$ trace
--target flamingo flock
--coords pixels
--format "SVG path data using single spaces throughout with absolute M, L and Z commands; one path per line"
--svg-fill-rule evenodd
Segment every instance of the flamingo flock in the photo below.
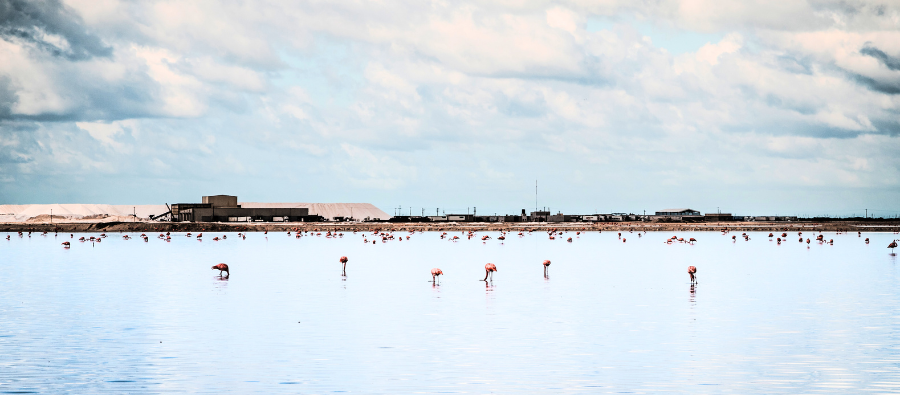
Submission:
M 377 229 L 369 234 L 363 232 L 362 237 L 364 243 L 368 244 L 371 235 L 373 245 L 379 240 L 383 243 L 394 241 L 410 240 L 411 236 L 416 231 L 409 231 L 409 236 L 394 235 L 395 231 L 384 231 Z M 826 239 L 821 233 L 811 238 L 803 238 L 803 231 L 797 232 L 799 242 L 807 244 L 808 249 L 814 240 L 819 244 L 834 245 L 834 239 Z M 293 236 L 299 239 L 305 236 L 323 236 L 319 229 L 307 230 L 292 228 L 286 235 Z M 675 236 L 665 239 L 665 244 L 673 244 L 677 243 L 693 245 L 698 241 L 693 237 L 686 238 Z M 479 281 L 492 282 L 494 273 L 498 271 L 496 264 L 488 263 L 484 265 L 485 273 L 485 278 Z M 219 270 L 219 276 L 226 279 L 230 277 L 229 265 L 220 263 L 210 268 L 214 270 Z M 77 241 L 99 243 L 108 236 L 103 232 L 99 236 L 78 237 Z M 432 268 L 431 272 L 433 284 L 437 285 L 444 272 L 439 268 Z M 556 240 L 556 237 L 561 237 L 568 231 L 562 231 L 554 228 L 546 232 L 550 240 Z M 697 266 L 689 266 L 687 270 L 692 285 L 697 283 Z M 335 231 L 325 230 L 324 238 L 344 238 L 344 233 Z M 456 242 L 460 240 L 459 236 L 449 236 L 446 231 L 439 234 L 439 238 Z M 342 266 L 342 275 L 346 277 L 346 266 L 349 260 L 346 256 L 341 256 L 339 260 Z M 172 241 L 172 234 L 169 232 L 159 234 L 157 238 L 168 242 Z M 542 263 L 545 278 L 549 278 L 548 272 L 551 261 L 545 259 Z M 787 240 L 788 233 L 784 232 L 775 239 L 778 245 Z M 470 240 L 477 235 L 475 230 L 461 232 Z M 894 240 L 887 246 L 894 255 L 894 249 L 898 247 L 898 240 Z M 496 239 L 502 243 L 506 238 L 507 231 L 502 231 Z M 227 239 L 227 235 L 213 236 L 212 241 L 223 241 Z M 65 241 L 60 244 L 66 249 L 70 249 L 73 245 L 70 241 Z M 490 235 L 483 235 L 480 240 L 485 243 L 493 239 Z M 242 240 L 246 240 L 247 234 L 243 232 L 238 232 L 237 237 Z M 740 237 L 746 241 L 751 241 L 750 236 L 746 233 L 742 233 Z M 145 242 L 149 242 L 149 237 L 143 232 L 140 236 Z M 517 233 L 520 239 L 526 235 L 526 229 Z M 196 234 L 197 241 L 202 241 L 203 233 Z M 775 237 L 775 233 L 768 233 L 769 242 Z M 131 240 L 131 236 L 123 235 L 122 240 Z M 574 241 L 572 236 L 565 239 L 569 243 Z M 738 237 L 733 235 L 730 239 L 735 243 Z M 617 237 L 625 242 L 620 231 Z M 722 235 L 728 234 L 728 230 L 723 228 Z M 583 232 L 579 231 L 575 233 L 576 239 Z M 869 244 L 871 239 L 865 238 L 864 243 Z M 23 232 L 18 232 L 19 238 L 24 237 Z M 185 237 L 193 237 L 192 233 L 188 232 Z M 527 234 L 532 234 L 534 230 L 528 229 Z M 10 235 L 6 235 L 6 240 L 11 240 Z M 47 236 L 48 232 L 43 232 L 41 236 Z M 74 239 L 74 234 L 70 234 L 70 238 Z M 360 231 L 353 230 L 354 235 Z M 858 238 L 863 236 L 858 232 Z M 268 234 L 267 229 L 263 234 Z M 30 231 L 27 237 L 31 237 Z

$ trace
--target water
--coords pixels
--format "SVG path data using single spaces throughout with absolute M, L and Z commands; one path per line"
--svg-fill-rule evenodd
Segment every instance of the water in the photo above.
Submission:
M 346 234 L 343 239 L 252 233 L 244 241 L 233 234 L 216 243 L 208 232 L 202 242 L 175 233 L 171 242 L 152 238 L 124 240 L 116 233 L 95 246 L 52 234 L 0 240 L 0 393 L 427 393 L 843 393 L 900 391 L 900 285 L 897 258 L 885 247 L 897 234 L 825 234 L 835 245 L 799 244 L 794 234 L 780 246 L 760 233 L 736 242 L 718 233 L 679 234 L 699 239 L 697 245 L 663 243 L 669 233 L 625 234 L 625 244 L 613 233 L 569 234 L 551 241 L 542 232 L 520 238 L 510 233 L 506 241 L 473 239 L 450 242 L 433 233 L 413 234 L 410 240 L 362 244 L 362 234 Z M 211 266 L 222 261 L 232 266 L 229 280 L 220 279 Z M 487 261 L 499 266 L 492 283 L 481 282 Z M 435 266 L 445 271 L 440 286 L 432 286 L 429 271 Z M 692 288 L 685 268 L 697 265 L 699 284 Z M 348 255 L 347 278 L 342 277 L 338 258 Z M 548 279 L 543 276 L 542 260 L 552 260 Z M 71 250 L 59 246 L 65 240 L 74 241 Z

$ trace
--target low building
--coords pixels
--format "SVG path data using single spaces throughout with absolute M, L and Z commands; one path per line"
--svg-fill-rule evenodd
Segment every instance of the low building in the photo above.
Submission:
M 706 221 L 712 222 L 731 221 L 735 220 L 734 216 L 730 213 L 706 213 L 704 216 Z
M 207 208 L 194 208 L 182 209 L 179 214 L 178 220 L 182 221 L 199 222 L 318 222 L 324 219 L 319 216 L 309 216 L 309 209 L 303 208 L 222 208 L 211 207 Z
M 565 215 L 561 213 L 556 214 L 558 215 L 552 215 L 548 216 L 547 221 L 548 222 L 572 222 L 577 219 L 571 215 Z
M 528 217 L 528 221 L 533 222 L 547 222 L 551 213 L 548 211 L 533 211 L 535 212 L 531 212 L 530 216 Z
M 701 214 L 699 211 L 687 208 L 679 208 L 675 209 L 667 209 L 656 211 L 655 216 L 677 216 L 681 217 L 690 216 L 700 216 Z
M 180 203 L 171 205 L 171 217 L 173 221 L 206 222 L 316 222 L 325 219 L 317 215 L 309 216 L 309 209 L 305 208 L 244 208 L 239 205 L 236 196 L 226 195 L 202 196 L 202 203 Z

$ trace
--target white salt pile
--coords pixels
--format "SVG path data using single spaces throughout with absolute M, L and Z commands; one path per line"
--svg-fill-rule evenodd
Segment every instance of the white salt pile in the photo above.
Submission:
M 147 220 L 150 216 L 164 213 L 168 211 L 165 205 L 118 205 L 96 204 L 32 204 L 28 205 L 0 205 L 0 222 L 40 222 L 49 221 L 52 209 L 53 219 L 64 218 L 68 220 L 106 222 L 130 221 L 134 218 L 131 214 L 136 214 L 137 218 Z
M 97 204 L 31 204 L 29 205 L 0 205 L 0 222 L 22 222 L 41 223 L 50 222 L 51 210 L 53 217 L 53 221 L 68 222 L 74 221 L 81 222 L 127 222 L 135 220 L 132 214 L 136 214 L 138 220 L 148 220 L 153 215 L 159 215 L 165 213 L 169 210 L 166 205 L 119 205 Z M 334 217 L 354 218 L 359 220 L 370 219 L 388 219 L 392 217 L 370 203 L 262 203 L 248 202 L 239 204 L 245 208 L 309 208 L 310 215 L 319 215 L 331 221 Z

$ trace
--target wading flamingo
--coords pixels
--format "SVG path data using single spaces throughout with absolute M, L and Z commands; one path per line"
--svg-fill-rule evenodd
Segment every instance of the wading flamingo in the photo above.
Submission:
M 220 271 L 220 277 L 222 277 L 222 272 L 227 273 L 225 277 L 228 278 L 230 275 L 229 269 L 228 265 L 224 263 L 221 263 L 211 267 L 211 269 Z
M 342 272 L 343 275 L 346 276 L 346 263 L 348 262 L 348 258 L 346 256 L 342 256 L 339 260 L 343 267 Z M 374 240 L 373 243 L 374 245 Z
M 549 260 L 545 260 L 543 261 L 544 271 L 544 276 L 547 277 L 548 275 L 548 269 L 551 263 L 551 261 Z
M 696 283 L 696 274 L 697 270 L 695 266 L 689 266 L 687 271 L 690 277 L 691 283 Z
M 437 277 L 443 274 L 442 270 L 438 268 L 433 268 L 431 271 L 431 272 L 433 279 L 433 284 L 435 284 Z
M 497 268 L 495 264 L 491 263 L 487 263 L 485 266 L 486 274 L 485 280 L 481 280 L 487 282 L 488 280 L 488 276 L 489 278 L 489 275 L 492 282 L 492 278 L 493 272 L 497 271 Z
M 893 240 L 889 245 L 888 248 L 890 248 L 893 254 L 894 247 L 895 248 L 899 247 L 898 246 L 897 240 Z

